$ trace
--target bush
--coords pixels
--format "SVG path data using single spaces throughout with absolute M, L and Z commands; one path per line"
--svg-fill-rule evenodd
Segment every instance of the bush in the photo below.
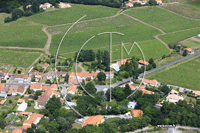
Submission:
M 165 57 L 165 55 L 163 55 L 162 58 L 163 60 Z
M 10 105 L 12 102 L 12 100 L 9 100 Z
M 4 20 L 4 23 L 8 23 L 8 22 L 12 21 L 12 18 L 8 17 L 7 16 Z

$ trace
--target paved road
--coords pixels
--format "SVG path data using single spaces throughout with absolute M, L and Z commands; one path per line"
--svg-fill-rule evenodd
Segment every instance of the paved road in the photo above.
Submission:
M 200 128 L 193 127 L 181 126 L 177 126 L 174 128 L 183 128 L 189 130 L 196 130 L 200 131 Z
M 153 72 L 157 71 L 164 68 L 177 63 L 192 57 L 196 55 L 200 54 L 200 51 L 195 53 L 182 58 L 172 62 L 162 66 L 151 70 L 150 71 L 146 71 L 145 75 L 146 74 L 149 74 Z M 142 74 L 140 74 L 139 77 L 144 75 Z

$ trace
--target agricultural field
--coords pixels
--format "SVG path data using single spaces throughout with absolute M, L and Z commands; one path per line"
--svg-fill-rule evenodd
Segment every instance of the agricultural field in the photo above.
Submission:
M 72 3 L 72 7 L 63 9 L 57 9 L 53 11 L 51 11 L 40 13 L 29 17 L 26 19 L 33 21 L 44 24 L 49 25 L 57 25 L 61 24 L 70 23 L 74 22 L 81 18 L 82 16 L 87 15 L 83 20 L 85 20 L 99 18 L 110 16 L 114 16 L 121 9 L 107 7 L 101 6 L 96 6 L 78 5 L 73 5 Z
M 186 40 L 179 42 L 182 44 L 187 47 L 191 48 L 198 47 L 200 46 L 200 39 L 193 37 L 191 38 L 190 38 Z
M 119 32 L 124 34 L 124 36 L 115 34 L 113 34 L 112 39 L 112 44 L 114 45 L 119 44 L 123 41 L 125 43 L 129 42 L 149 40 L 154 39 L 153 35 L 160 34 L 160 31 L 157 30 L 153 28 L 138 22 L 128 17 L 123 15 L 119 15 L 119 16 L 113 18 L 87 22 L 82 24 L 83 23 L 78 24 L 74 29 L 67 34 L 60 48 L 59 53 L 63 53 L 72 52 L 78 51 L 81 47 L 87 40 L 93 36 L 95 36 L 94 38 L 87 43 L 84 47 L 84 49 L 98 48 L 101 47 L 109 46 L 110 39 L 109 38 L 109 34 L 97 35 L 100 33 L 110 31 L 115 32 Z M 64 33 L 64 31 L 58 29 L 61 29 L 66 26 L 62 26 L 60 27 L 53 28 L 51 29 L 47 29 L 52 33 L 54 33 L 52 40 L 52 42 L 50 48 L 50 53 L 55 54 L 61 39 Z M 113 23 L 115 20 L 115 24 Z M 93 27 L 98 27 L 98 30 L 97 28 Z
M 199 85 L 200 87 L 200 81 L 199 83 L 200 78 L 199 74 L 200 68 L 199 70 L 200 56 L 196 56 L 192 59 L 190 59 L 174 65 L 160 70 L 145 76 L 151 79 L 156 79 L 160 82 L 170 84 L 195 90 L 200 90 Z
M 4 18 L 7 17 L 11 17 L 11 15 L 6 13 L 0 13 L 0 25 L 4 24 Z
M 27 50 L 25 51 L 16 50 L 15 48 L 15 50 L 5 49 L 0 49 L 0 54 L 1 60 L 0 65 L 2 66 L 6 65 L 4 66 L 22 67 L 28 67 L 39 57 L 41 53 L 37 52 L 32 52 Z
M 155 38 L 154 40 L 139 42 L 138 43 L 138 44 L 143 52 L 145 57 L 145 60 L 149 60 L 150 58 L 157 59 L 161 58 L 164 55 L 170 52 L 168 48 L 163 44 L 157 40 Z M 130 58 L 134 56 L 139 58 L 142 59 L 143 59 L 143 57 L 140 51 L 136 45 L 134 45 L 129 55 L 126 52 L 124 48 L 123 49 L 123 58 Z M 112 59 L 115 60 L 121 59 L 121 45 L 116 45 L 112 47 Z M 74 58 L 75 54 L 76 53 L 67 53 L 65 54 L 60 54 L 61 56 L 69 58 Z M 108 46 L 106 47 L 105 47 L 94 49 L 92 49 L 96 52 L 99 50 L 97 49 L 104 50 L 110 51 L 110 50 Z M 128 52 L 131 48 L 132 47 L 132 43 L 128 43 L 130 44 L 124 44 Z
M 200 19 L 200 8 L 195 5 L 191 5 L 194 3 L 197 3 L 195 2 L 187 2 L 189 3 L 185 3 L 171 4 L 164 4 L 163 6 L 159 6 L 162 8 L 173 12 L 186 17 L 194 19 Z
M 38 48 L 42 48 L 45 46 L 47 39 L 47 35 L 41 30 L 42 28 L 42 26 L 32 24 L 23 18 L 20 19 L 16 21 L 5 24 L 4 24 L 0 26 L 0 46 L 23 47 Z
M 172 32 L 182 30 L 188 29 L 196 27 L 199 27 L 200 23 L 200 21 L 198 20 L 194 20 L 185 18 L 179 15 L 173 13 L 169 11 L 162 9 L 158 7 L 147 7 L 143 8 L 139 8 L 126 11 L 125 13 L 141 20 L 147 23 L 157 27 L 168 33 L 168 32 Z
M 158 36 L 159 38 L 168 44 L 170 44 L 178 42 L 184 40 L 193 36 L 195 36 L 199 34 L 199 32 L 200 28 L 195 28 L 193 29 L 182 31 L 171 33 L 170 33 L 163 35 Z

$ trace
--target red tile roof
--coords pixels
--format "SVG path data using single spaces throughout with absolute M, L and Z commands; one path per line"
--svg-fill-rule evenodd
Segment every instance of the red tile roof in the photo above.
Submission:
M 97 116 L 92 116 L 87 119 L 83 124 L 83 126 L 84 126 L 88 124 L 93 124 L 94 125 L 98 123 L 96 122 L 101 122 L 101 121 L 103 118 L 103 116 L 99 115 L 95 115 Z
M 131 112 L 134 117 L 139 117 L 137 116 L 143 115 L 143 111 L 141 110 L 131 110 Z
M 22 133 L 22 130 L 18 129 L 15 129 L 11 132 L 14 133 Z
M 30 90 L 36 89 L 40 89 L 42 86 L 41 84 L 33 84 L 35 85 L 30 85 Z
M 157 80 L 154 79 L 154 80 L 143 79 L 143 82 L 150 84 L 156 85 L 157 84 Z
M 145 61 L 141 60 L 138 61 L 140 64 L 149 65 L 149 63 Z
M 44 116 L 43 115 L 35 113 L 32 113 L 30 117 L 26 120 L 24 121 L 23 126 L 26 125 L 30 125 L 31 127 L 31 124 L 36 122 L 37 120 L 39 123 L 38 118 L 40 119 Z
M 67 92 L 72 91 L 75 93 L 76 91 L 77 86 L 73 84 L 69 86 Z
M 190 52 L 194 51 L 190 48 L 184 48 L 184 50 L 186 50 Z

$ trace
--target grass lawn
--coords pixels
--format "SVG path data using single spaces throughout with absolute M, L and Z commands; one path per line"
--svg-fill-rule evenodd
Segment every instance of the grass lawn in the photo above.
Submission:
M 78 123 L 73 123 L 72 126 L 72 128 L 77 128 L 78 129 L 82 128 L 82 125 Z
M 192 103 L 196 103 L 196 99 L 191 97 L 188 97 L 188 96 L 184 99 L 186 102 L 190 102 L 190 98 L 192 101 Z
M 124 15 L 119 15 L 119 16 L 112 18 L 108 19 L 104 19 L 77 24 L 66 36 L 64 39 L 62 44 L 59 50 L 59 53 L 64 53 L 76 51 L 80 50 L 81 46 L 90 38 L 93 36 L 96 36 L 88 42 L 84 47 L 84 49 L 98 48 L 101 47 L 109 46 L 110 43 L 109 34 L 98 35 L 99 33 L 112 31 L 113 32 L 119 32 L 124 34 L 124 36 L 115 34 L 112 35 L 112 44 L 114 45 L 119 44 L 123 41 L 125 43 L 129 42 L 132 43 L 135 41 L 141 41 L 154 39 L 153 35 L 160 34 L 161 32 L 153 28 L 138 22 Z M 60 41 L 67 29 L 65 26 L 58 26 L 60 27 L 56 27 L 50 28 L 47 30 L 53 34 L 52 42 L 50 48 L 50 52 L 52 53 L 56 53 L 58 46 L 58 45 Z
M 189 88 L 195 90 L 199 90 L 200 82 L 199 83 L 200 78 L 199 71 L 200 71 L 199 66 L 200 60 L 200 56 L 196 56 L 191 59 L 182 62 L 168 67 L 155 72 L 147 75 L 145 76 L 152 79 L 156 79 L 160 82 L 175 85 L 182 87 Z M 173 68 L 170 68 L 171 67 Z
M 188 40 L 185 40 L 181 43 L 185 46 L 191 48 L 200 46 L 200 42 L 190 39 L 186 39 Z
M 165 10 L 157 7 L 149 7 L 145 8 L 136 8 L 128 11 L 124 13 L 126 13 L 143 21 L 159 28 L 166 32 L 170 32 L 182 30 L 192 28 L 197 27 L 200 25 L 200 21 L 196 20 L 194 20 L 188 19 L 178 15 Z
M 23 18 L 21 18 L 16 21 L 0 25 L 0 46 L 4 46 L 21 47 L 39 48 L 43 48 L 45 46 L 47 39 L 47 35 L 41 30 L 42 28 L 42 26 L 32 24 Z
M 150 58 L 157 59 L 162 58 L 160 57 L 170 52 L 168 48 L 163 44 L 159 41 L 155 39 L 153 40 L 141 42 L 138 42 L 138 44 L 142 50 L 144 54 L 145 58 L 145 60 L 149 60 Z M 123 50 L 123 58 L 132 58 L 130 57 L 135 56 L 141 59 L 143 59 L 142 55 L 140 51 L 136 45 L 134 45 L 129 55 L 128 55 L 124 49 Z M 112 60 L 122 59 L 121 58 L 121 45 L 116 45 L 112 47 Z M 61 56 L 68 58 L 74 58 L 75 53 L 68 53 L 64 54 L 61 54 Z M 128 44 L 125 44 L 125 46 L 128 52 L 131 49 L 132 45 L 132 43 Z M 109 48 L 110 47 L 105 47 L 101 48 L 102 47 L 98 48 L 102 50 L 106 50 L 110 51 Z M 95 53 L 96 51 L 97 53 L 98 49 L 94 49 Z
M 68 23 L 74 22 L 81 18 L 82 16 L 86 15 L 86 17 L 82 20 L 85 20 L 99 18 L 110 16 L 112 16 L 116 14 L 120 9 L 107 7 L 99 6 L 95 6 L 79 5 L 75 5 L 73 3 L 71 8 L 60 9 L 52 11 L 45 12 L 36 14 L 37 15 L 33 15 L 27 18 L 29 20 L 44 24 L 49 25 L 56 25 Z
M 193 29 L 182 31 L 172 33 L 164 34 L 166 35 L 161 35 L 158 37 L 168 44 L 170 44 L 178 42 L 186 39 L 199 34 L 199 32 L 200 28 L 197 28 Z
M 3 66 L 5 65 L 6 66 L 23 67 L 29 67 L 36 59 L 37 58 L 38 58 L 41 53 L 37 52 L 31 52 L 27 50 L 28 51 L 18 50 L 4 49 L 0 49 L 0 54 L 1 60 L 0 65 Z
M 0 25 L 4 24 L 4 21 L 5 17 L 11 17 L 11 14 L 4 13 L 0 13 Z
M 83 70 L 81 68 L 77 66 L 77 72 L 81 72 Z M 72 67 L 71 72 L 75 72 L 76 70 L 76 68 L 74 67 Z
M 34 108 L 35 104 L 36 103 L 31 103 L 31 106 L 26 108 L 27 109 L 24 111 L 29 112 L 39 113 L 40 110 Z
M 191 3 L 197 3 L 195 2 L 190 2 L 186 3 L 172 4 L 165 4 L 162 6 L 159 7 L 169 10 L 173 12 L 189 18 L 196 19 L 200 19 L 200 14 L 199 10 L 200 12 L 199 6 L 198 9 L 195 5 L 191 5 Z

